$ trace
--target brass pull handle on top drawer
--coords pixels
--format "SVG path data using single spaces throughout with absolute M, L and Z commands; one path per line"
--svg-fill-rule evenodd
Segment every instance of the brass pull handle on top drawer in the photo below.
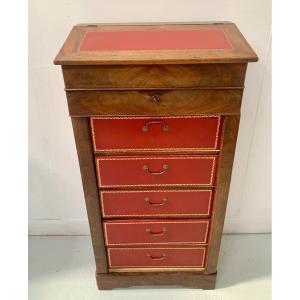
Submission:
M 161 260 L 165 259 L 166 255 L 164 252 L 161 256 L 157 257 L 150 255 L 152 254 L 147 253 L 147 256 L 152 260 Z
M 161 232 L 152 232 L 150 228 L 146 228 L 145 231 L 150 234 L 154 236 L 162 236 L 166 234 L 167 230 L 164 226 Z
M 162 121 L 150 121 L 148 122 L 144 125 L 142 129 L 144 133 L 145 132 L 148 132 L 149 130 L 149 126 L 152 125 L 161 125 L 164 132 L 167 132 L 169 129 L 168 125 L 167 125 Z
M 143 170 L 147 172 L 148 174 L 155 175 L 161 175 L 165 173 L 168 169 L 168 165 L 166 164 L 163 165 L 163 170 L 159 172 L 156 172 L 149 170 L 149 166 L 148 165 L 144 165 L 143 168 Z
M 165 197 L 161 200 L 163 201 L 159 203 L 151 202 L 151 201 L 149 197 L 145 197 L 145 202 L 152 206 L 161 206 L 167 203 L 168 203 L 168 198 Z

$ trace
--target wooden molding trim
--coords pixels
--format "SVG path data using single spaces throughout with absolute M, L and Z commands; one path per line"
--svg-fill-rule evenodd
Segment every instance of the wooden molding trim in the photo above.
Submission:
M 217 273 L 213 274 L 206 275 L 201 271 L 194 271 L 186 272 L 183 271 L 179 272 L 153 272 L 149 273 L 145 272 L 125 273 L 118 272 L 114 273 L 102 274 L 96 273 L 97 284 L 99 289 L 106 290 L 110 290 L 114 288 L 124 288 L 132 286 L 147 285 L 180 285 L 185 287 L 206 289 L 207 290 L 215 288 Z
M 72 123 L 77 151 L 78 156 L 85 199 L 92 241 L 96 264 L 97 272 L 104 273 L 108 272 L 106 251 L 104 244 L 104 237 L 103 235 L 100 204 L 97 183 L 96 172 L 94 167 L 94 161 L 92 145 L 90 138 L 89 118 L 72 118 Z
M 227 203 L 230 184 L 233 162 L 240 118 L 239 116 L 227 116 L 224 121 L 223 134 L 221 142 L 221 150 L 217 173 L 215 195 L 215 200 L 213 205 L 210 232 L 207 251 L 207 257 L 205 269 L 205 274 L 211 274 L 216 272 L 223 228 Z

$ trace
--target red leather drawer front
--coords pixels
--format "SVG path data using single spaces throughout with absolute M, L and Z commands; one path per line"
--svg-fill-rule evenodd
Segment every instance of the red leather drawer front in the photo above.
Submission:
M 204 267 L 206 247 L 182 247 L 178 248 L 108 248 L 109 268 L 179 268 L 200 268 Z
M 217 164 L 217 156 L 181 156 L 138 156 L 132 157 L 118 156 L 96 157 L 96 161 L 99 185 L 101 187 L 123 187 L 166 186 L 210 186 L 214 184 L 216 164 Z
M 212 190 L 167 190 L 162 191 L 101 191 L 101 205 L 103 217 L 134 217 L 141 216 L 145 217 L 156 216 L 204 216 L 208 217 L 210 213 L 210 209 L 212 201 Z
M 94 149 L 96 152 L 115 151 L 163 151 L 174 150 L 181 151 L 206 150 L 219 150 L 220 116 L 191 116 L 177 117 L 103 117 L 91 118 L 91 126 Z
M 134 220 L 112 221 L 105 221 L 104 226 L 106 245 L 126 245 L 159 244 L 175 244 L 202 243 L 206 243 L 207 239 L 209 224 L 209 220 L 191 220 Z

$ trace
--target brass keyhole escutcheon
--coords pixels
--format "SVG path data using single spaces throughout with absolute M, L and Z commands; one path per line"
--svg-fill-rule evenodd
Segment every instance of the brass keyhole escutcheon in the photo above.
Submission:
M 160 100 L 160 96 L 158 95 L 153 95 L 151 98 L 152 103 L 157 104 L 158 104 Z

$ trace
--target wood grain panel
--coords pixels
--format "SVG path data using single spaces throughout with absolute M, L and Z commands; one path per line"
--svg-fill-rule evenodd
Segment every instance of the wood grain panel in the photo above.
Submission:
M 189 115 L 212 114 L 219 114 L 226 115 L 239 114 L 243 90 L 241 89 L 222 89 L 218 90 L 197 89 L 193 90 L 161 90 L 145 91 L 146 90 L 135 91 L 66 91 L 70 116 L 90 116 L 113 115 L 158 116 L 171 115 Z
M 220 159 L 217 174 L 215 196 L 210 233 L 205 270 L 205 274 L 211 274 L 216 272 L 220 248 L 222 234 L 229 191 L 232 169 L 234 156 L 237 137 L 240 117 L 238 116 L 226 116 L 224 122 L 224 131 Z
M 166 272 L 142 273 L 118 273 L 100 274 L 96 274 L 97 283 L 99 289 L 108 290 L 115 288 L 124 288 L 132 286 L 147 285 L 178 285 L 193 288 L 210 289 L 214 289 L 216 280 L 217 273 L 213 274 L 207 275 L 202 272 Z
M 122 89 L 161 89 L 165 88 L 169 89 L 181 87 L 182 88 L 217 87 L 243 87 L 246 69 L 246 64 L 242 63 L 234 64 L 209 64 L 187 65 L 131 65 L 97 66 L 93 65 L 81 66 L 70 66 L 66 65 L 62 66 L 65 84 L 66 89 L 113 89 L 117 88 Z
M 99 273 L 108 273 L 107 265 L 106 250 L 105 250 L 101 216 L 100 211 L 99 197 L 97 185 L 96 174 L 94 164 L 92 145 L 90 138 L 89 119 L 87 118 L 72 118 L 72 122 L 80 168 L 83 187 L 91 235 L 97 271 Z

